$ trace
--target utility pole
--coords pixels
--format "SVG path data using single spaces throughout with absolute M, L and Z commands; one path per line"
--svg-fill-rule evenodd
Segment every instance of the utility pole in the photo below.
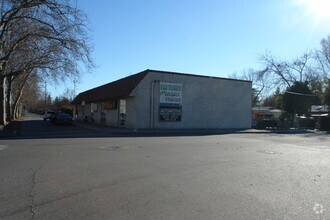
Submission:
M 76 79 L 73 80 L 74 87 L 73 94 L 73 98 L 72 98 L 73 100 L 76 96 L 76 83 L 79 81 Z

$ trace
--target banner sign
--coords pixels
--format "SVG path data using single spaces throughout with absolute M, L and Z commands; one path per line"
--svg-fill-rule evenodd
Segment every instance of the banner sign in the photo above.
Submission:
M 181 121 L 182 111 L 182 109 L 180 108 L 165 108 L 161 107 L 159 110 L 159 120 L 162 121 L 169 121 L 167 122 L 174 121 Z
M 176 83 L 172 83 L 160 82 L 160 107 L 164 107 L 171 108 L 171 107 L 176 108 L 181 108 L 182 104 L 182 84 Z
M 97 112 L 97 103 L 91 103 L 91 112 Z
M 104 110 L 112 110 L 117 108 L 117 102 L 115 101 L 107 101 L 109 102 L 104 102 L 103 105 Z
M 325 105 L 321 106 L 323 105 L 312 105 L 311 107 L 311 111 L 312 113 L 327 112 L 325 113 L 329 112 L 330 109 L 329 106 Z

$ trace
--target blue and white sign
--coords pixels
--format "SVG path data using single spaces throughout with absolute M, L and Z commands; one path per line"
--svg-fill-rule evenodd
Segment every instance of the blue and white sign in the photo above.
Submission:
M 176 83 L 172 83 L 160 82 L 160 107 L 166 107 L 181 108 L 182 104 L 182 84 Z

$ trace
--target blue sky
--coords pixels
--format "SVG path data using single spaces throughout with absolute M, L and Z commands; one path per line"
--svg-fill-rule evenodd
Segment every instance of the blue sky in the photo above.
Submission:
M 330 34 L 330 16 L 311 10 L 311 0 L 222 0 L 99 0 L 95 1 L 77 0 L 78 7 L 84 10 L 89 18 L 90 34 L 92 38 L 91 43 L 94 48 L 92 56 L 97 66 L 91 73 L 82 75 L 81 81 L 77 86 L 77 93 L 147 69 L 154 69 L 226 77 L 234 72 L 240 73 L 243 69 L 254 68 L 259 68 L 258 56 L 268 50 L 277 56 L 286 59 L 292 59 L 304 52 L 319 47 L 320 40 Z M 69 79 L 66 83 L 49 88 L 53 96 L 60 95 L 65 87 L 73 89 L 73 84 Z M 317 2 L 326 0 L 313 0 Z

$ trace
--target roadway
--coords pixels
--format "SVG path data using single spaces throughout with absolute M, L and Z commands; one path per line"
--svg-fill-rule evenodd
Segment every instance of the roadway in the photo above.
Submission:
M 238 133 L 217 135 L 150 137 L 113 137 L 73 126 L 56 126 L 33 115 L 28 115 L 23 123 L 20 137 L 0 141 L 0 219 L 158 219 L 330 219 L 330 138 L 328 134 L 318 133 L 288 134 Z

